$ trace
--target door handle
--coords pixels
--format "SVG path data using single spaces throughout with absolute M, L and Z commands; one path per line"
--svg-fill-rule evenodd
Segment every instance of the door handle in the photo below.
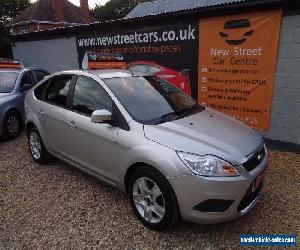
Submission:
M 75 122 L 76 121 L 70 121 L 68 124 L 69 127 L 73 128 L 77 128 L 77 126 Z
M 45 114 L 44 113 L 43 109 L 39 109 L 39 111 L 37 111 L 41 114 Z

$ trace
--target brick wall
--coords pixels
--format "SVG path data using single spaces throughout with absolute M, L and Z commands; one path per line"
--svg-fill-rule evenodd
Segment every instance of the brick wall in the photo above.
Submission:
M 270 130 L 262 134 L 271 139 L 280 140 L 300 144 L 300 15 L 292 15 L 290 16 L 284 16 L 282 22 L 278 54 L 277 63 L 276 78 L 274 86 Z
M 86 23 L 90 23 L 91 22 L 91 18 L 89 8 L 88 0 L 80 0 L 80 3 L 82 15 Z
M 54 24 L 40 23 L 42 24 L 34 23 L 29 23 L 31 24 L 27 24 L 28 30 L 28 32 L 31 32 L 44 30 L 55 29 L 53 28 L 64 27 L 68 25 L 62 23 Z M 17 25 L 13 27 L 13 32 L 16 34 L 24 33 L 22 31 L 22 25 Z

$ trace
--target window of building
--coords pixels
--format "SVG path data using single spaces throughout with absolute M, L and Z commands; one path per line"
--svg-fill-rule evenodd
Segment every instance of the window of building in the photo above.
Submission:
M 26 33 L 29 32 L 29 25 L 27 24 L 22 24 L 21 27 L 21 31 L 22 33 Z

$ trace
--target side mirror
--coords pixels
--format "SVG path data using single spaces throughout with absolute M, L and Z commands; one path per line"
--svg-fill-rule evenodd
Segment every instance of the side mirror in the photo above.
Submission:
M 112 113 L 107 110 L 103 109 L 101 110 L 97 110 L 92 113 L 91 117 L 91 121 L 94 123 L 106 123 L 110 124 L 112 120 Z

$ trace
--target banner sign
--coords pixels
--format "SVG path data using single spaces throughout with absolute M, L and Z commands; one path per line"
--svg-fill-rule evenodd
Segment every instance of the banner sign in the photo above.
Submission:
M 182 23 L 180 24 L 145 27 L 143 29 L 116 31 L 104 34 L 99 33 L 88 35 L 81 35 L 77 36 L 77 42 L 78 58 L 80 67 L 85 68 L 104 67 L 107 65 L 115 65 L 120 60 L 119 67 L 124 62 L 124 68 L 138 73 L 153 74 L 167 81 L 190 95 L 192 91 L 195 99 L 197 95 L 198 80 L 197 78 L 198 52 L 198 23 Z M 119 57 L 111 58 L 110 54 L 119 55 Z M 101 59 L 104 59 L 103 63 L 100 63 Z M 92 62 L 94 58 L 97 62 Z
M 199 25 L 199 52 L 198 75 L 198 101 L 210 107 L 232 116 L 249 126 L 256 129 L 267 130 L 269 127 L 269 123 L 276 63 L 281 17 L 281 9 L 272 11 L 260 12 L 218 17 L 201 19 Z
M 87 51 L 83 59 L 82 64 L 82 65 L 86 65 L 82 68 L 89 69 L 112 69 L 110 68 L 118 69 L 122 69 L 126 68 L 126 64 L 124 62 L 124 58 L 122 54 L 104 53 L 99 53 L 92 51 Z

